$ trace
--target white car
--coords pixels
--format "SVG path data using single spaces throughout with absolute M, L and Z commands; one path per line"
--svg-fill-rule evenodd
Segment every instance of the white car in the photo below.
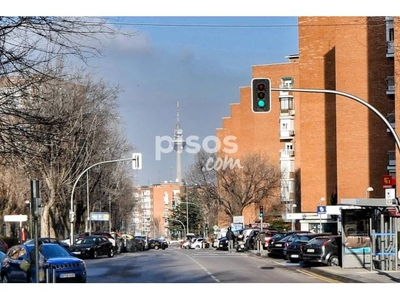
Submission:
M 205 240 L 205 238 L 196 238 L 195 240 L 194 238 L 194 242 L 193 240 L 190 245 L 190 249 L 198 249 L 202 248 L 202 245 Z

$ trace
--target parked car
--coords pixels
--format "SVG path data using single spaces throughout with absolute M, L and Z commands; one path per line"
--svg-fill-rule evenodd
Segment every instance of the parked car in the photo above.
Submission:
M 144 240 L 145 242 L 144 246 L 144 250 L 148 250 L 150 249 L 149 246 L 149 238 L 147 236 L 143 235 L 137 235 L 133 237 L 138 238 L 139 238 Z
M 195 238 L 193 242 L 190 245 L 190 249 L 199 249 L 203 247 L 203 243 L 207 241 L 206 240 L 205 238 Z
M 284 248 L 283 253 L 285 255 L 285 259 L 286 259 L 290 260 L 290 262 L 294 263 L 298 262 L 302 260 L 303 250 L 304 245 L 312 239 L 323 234 L 311 233 L 310 234 L 306 233 L 307 234 L 300 234 L 293 240 Z
M 167 248 L 168 248 L 168 242 L 166 240 L 162 239 L 160 239 L 161 245 L 161 249 L 164 250 Z
M 93 235 L 101 235 L 107 238 L 112 244 L 114 248 L 115 251 L 117 248 L 117 244 L 116 240 L 110 233 L 106 232 L 94 232 L 90 234 Z
M 0 238 L 0 252 L 2 252 L 6 253 L 8 249 L 8 245 L 4 240 Z
M 190 249 L 191 242 L 192 243 L 195 239 L 196 238 L 192 238 L 188 239 L 182 243 L 181 247 L 184 249 Z
M 165 240 L 155 239 L 150 239 L 149 242 L 149 248 L 152 249 L 158 250 L 159 249 L 166 250 L 164 249 L 168 248 L 168 244 Z
M 305 232 L 300 233 L 296 232 L 291 232 L 286 235 L 286 236 L 279 240 L 274 242 L 270 249 L 269 256 L 273 257 L 277 257 L 286 258 L 286 249 L 287 245 L 296 239 L 297 239 L 302 235 L 306 235 L 310 233 L 303 233 Z
M 37 240 L 43 243 L 49 243 L 58 244 L 62 246 L 67 249 L 69 249 L 69 243 L 67 243 L 63 241 L 61 241 L 55 238 L 45 237 L 41 237 Z M 35 239 L 30 239 L 24 242 L 26 243 L 23 244 L 33 244 L 35 243 Z
M 146 249 L 146 245 L 148 242 L 144 239 L 140 237 L 134 237 L 133 239 L 134 249 L 137 251 L 145 251 Z
M 68 250 L 78 257 L 85 258 L 93 258 L 95 259 L 101 256 L 107 255 L 109 257 L 114 257 L 114 248 L 112 243 L 105 237 L 101 235 L 91 235 L 78 240 L 71 246 Z
M 218 248 L 216 249 L 221 250 L 228 250 L 228 241 L 226 237 L 223 237 L 219 239 Z
M 1 273 L 1 262 L 5 256 L 7 254 L 5 252 L 1 251 L 0 252 L 0 275 Z
M 39 260 L 39 282 L 47 282 L 50 278 L 46 280 L 46 270 L 50 270 L 55 272 L 55 279 L 57 283 L 65 282 L 72 283 L 85 283 L 87 280 L 87 274 L 85 262 L 82 259 L 75 257 L 63 247 L 57 244 L 49 243 L 43 243 L 40 249 L 40 253 L 43 260 Z M 2 283 L 13 282 L 20 282 L 25 283 L 32 282 L 36 282 L 36 266 L 32 264 L 27 272 L 23 271 L 20 267 L 22 259 L 29 260 L 30 252 L 34 250 L 34 244 L 23 244 L 11 247 L 7 252 L 1 263 L 1 271 L 0 275 Z
M 324 264 L 330 266 L 341 266 L 341 235 L 332 235 L 328 236 L 319 236 L 314 238 L 304 245 L 303 250 L 303 261 L 305 265 L 310 265 L 313 263 L 317 263 Z

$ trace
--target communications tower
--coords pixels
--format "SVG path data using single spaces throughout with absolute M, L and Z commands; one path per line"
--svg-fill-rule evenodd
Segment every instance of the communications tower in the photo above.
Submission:
M 183 131 L 180 126 L 179 107 L 179 101 L 177 101 L 177 118 L 176 127 L 174 131 L 174 149 L 177 153 L 177 160 L 176 171 L 177 173 L 176 182 L 180 184 L 182 183 L 181 168 L 181 155 L 185 146 L 186 146 L 186 143 L 183 138 Z

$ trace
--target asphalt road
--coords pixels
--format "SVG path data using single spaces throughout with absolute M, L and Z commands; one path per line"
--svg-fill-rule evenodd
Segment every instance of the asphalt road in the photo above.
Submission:
M 318 283 L 339 282 L 329 278 L 315 274 L 301 267 L 297 264 L 290 264 L 280 260 L 260 259 L 259 257 L 251 256 L 246 253 L 229 253 L 225 251 L 206 249 L 192 250 L 179 248 L 172 246 L 165 250 L 151 250 L 142 252 L 124 253 L 116 255 L 112 258 L 104 257 L 86 260 L 88 275 L 88 283 Z

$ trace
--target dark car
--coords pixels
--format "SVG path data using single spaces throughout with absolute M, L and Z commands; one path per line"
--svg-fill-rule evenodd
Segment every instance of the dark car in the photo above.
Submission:
M 69 251 L 78 257 L 87 258 L 97 258 L 105 255 L 109 257 L 114 257 L 114 247 L 112 243 L 105 236 L 101 235 L 90 235 L 76 241 L 73 245 L 69 247 Z
M 43 243 L 40 249 L 39 270 L 38 282 L 53 282 L 53 277 L 57 283 L 65 282 L 72 283 L 85 283 L 87 280 L 87 274 L 85 262 L 82 259 L 75 257 L 63 247 L 57 244 L 49 243 Z M 16 245 L 10 248 L 7 252 L 1 263 L 1 280 L 3 283 L 12 282 L 20 282 L 25 283 L 32 282 L 36 282 L 36 268 L 35 264 L 31 264 L 27 272 L 23 271 L 20 266 L 23 259 L 30 260 L 30 252 L 34 250 L 34 244 L 21 245 Z M 49 277 L 45 277 L 48 272 Z
M 0 238 L 0 252 L 2 252 L 6 253 L 8 249 L 8 245 L 5 241 Z
M 341 235 L 331 235 L 329 236 L 319 236 L 314 238 L 304 245 L 303 250 L 303 261 L 305 265 L 310 265 L 314 263 L 324 264 L 330 266 L 341 266 Z
M 148 250 L 150 249 L 149 246 L 149 238 L 147 236 L 143 235 L 137 235 L 133 236 L 136 238 L 140 238 L 144 240 L 145 241 L 144 250 Z
M 157 250 L 159 249 L 166 250 L 164 249 L 168 248 L 168 243 L 166 241 L 158 239 L 151 239 L 148 241 L 149 247 L 149 249 L 153 249 Z
M 293 241 L 293 240 L 298 239 L 300 235 L 305 235 L 308 233 L 303 233 L 291 232 L 286 235 L 286 236 L 279 240 L 274 242 L 269 251 L 269 256 L 272 257 L 278 257 L 285 258 L 286 256 L 286 249 L 287 245 Z
M 145 251 L 146 249 L 146 245 L 147 241 L 142 238 L 138 237 L 134 237 L 133 239 L 133 243 L 135 251 Z
M 302 260 L 303 250 L 304 245 L 310 241 L 311 239 L 324 234 L 309 233 L 311 234 L 301 234 L 293 240 L 284 248 L 283 253 L 284 254 L 286 259 L 290 260 L 290 262 L 295 263 L 296 263 Z
M 65 247 L 63 248 L 69 249 L 69 244 L 65 242 L 59 240 L 55 238 L 45 237 L 41 237 L 37 240 L 43 243 L 47 243 L 60 244 L 58 245 Z M 29 239 L 23 244 L 33 244 L 35 243 L 35 239 Z
M 223 237 L 219 239 L 218 245 L 217 249 L 220 250 L 228 250 L 228 241 L 226 237 Z

